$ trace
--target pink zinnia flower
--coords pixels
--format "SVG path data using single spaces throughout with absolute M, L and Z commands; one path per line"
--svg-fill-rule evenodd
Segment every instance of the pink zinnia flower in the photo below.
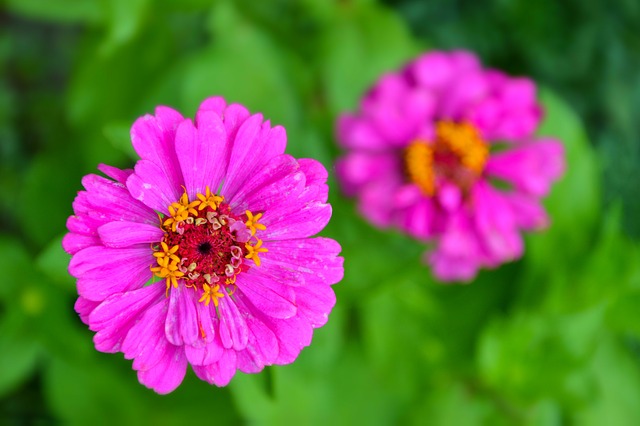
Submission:
M 105 352 L 123 352 L 137 371 L 140 382 L 159 393 L 169 393 L 182 382 L 188 363 L 199 378 L 222 387 L 227 384 L 238 369 L 249 374 L 261 371 L 265 365 L 291 363 L 311 340 L 312 330 L 325 324 L 336 299 L 331 286 L 343 277 L 343 259 L 337 256 L 341 248 L 333 239 L 309 238 L 324 228 L 331 216 L 325 167 L 313 159 L 297 159 L 285 154 L 286 136 L 283 127 L 272 127 L 260 114 L 252 115 L 242 105 L 227 105 L 222 98 L 209 98 L 200 106 L 194 123 L 168 107 L 157 107 L 155 116 L 147 115 L 134 122 L 131 132 L 133 146 L 141 158 L 131 171 L 102 165 L 98 168 L 111 179 L 89 174 L 82 179 L 86 190 L 78 193 L 62 246 L 73 256 L 68 270 L 76 278 L 79 297 L 74 308 L 93 332 L 96 349 Z
M 500 71 L 483 69 L 475 55 L 462 51 L 449 52 L 432 52 L 419 57 L 399 72 L 384 75 L 363 98 L 358 113 L 341 115 L 338 124 L 338 139 L 347 152 L 336 164 L 338 177 L 346 194 L 358 198 L 360 212 L 374 224 L 381 227 L 394 226 L 423 241 L 433 243 L 435 247 L 424 256 L 440 280 L 470 280 L 481 267 L 493 267 L 523 255 L 523 243 L 520 231 L 544 228 L 549 221 L 539 200 L 549 191 L 551 183 L 564 172 L 564 156 L 562 144 L 551 138 L 534 136 L 543 111 L 536 100 L 536 87 L 530 79 L 509 77 Z

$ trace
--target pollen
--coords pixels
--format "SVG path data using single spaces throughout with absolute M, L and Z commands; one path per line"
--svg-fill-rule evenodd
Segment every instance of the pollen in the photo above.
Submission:
M 203 284 L 203 292 L 201 298 L 198 300 L 206 305 L 204 306 L 208 306 L 213 299 L 214 306 L 218 307 L 219 303 L 219 299 L 225 295 L 220 291 L 220 285 L 213 285 Z
M 440 145 L 457 155 L 460 161 L 463 166 L 479 175 L 483 172 L 489 153 L 488 146 L 482 139 L 477 129 L 470 122 L 464 122 L 459 124 L 451 121 L 440 121 L 437 125 L 437 145 Z
M 213 210 L 217 210 L 220 204 L 220 203 L 224 201 L 224 197 L 216 194 L 211 194 L 209 186 L 206 186 L 206 190 L 204 195 L 200 193 L 196 195 L 199 200 L 198 210 L 202 210 L 209 206 Z
M 266 230 L 266 225 L 259 223 L 259 221 L 262 217 L 263 213 L 258 213 L 254 216 L 250 210 L 246 210 L 247 221 L 245 223 L 247 227 L 251 230 L 251 235 L 254 236 L 257 230 Z
M 433 163 L 433 150 L 431 146 L 425 142 L 421 141 L 415 141 L 405 150 L 405 165 L 407 174 L 410 180 L 417 185 L 424 194 L 430 196 L 434 195 L 435 189 Z
M 474 182 L 483 173 L 489 154 L 489 149 L 479 132 L 472 124 L 467 122 L 459 123 L 451 121 L 439 121 L 436 127 L 436 135 L 433 141 L 418 140 L 411 143 L 404 151 L 404 167 L 407 178 L 419 188 L 424 195 L 431 196 L 435 194 L 439 182 L 445 180 L 455 184 L 466 193 Z
M 248 251 L 245 257 L 251 259 L 255 262 L 256 266 L 260 266 L 261 262 L 259 255 L 261 253 L 268 252 L 268 249 L 262 247 L 262 240 L 258 239 L 254 247 L 247 243 L 245 246 Z

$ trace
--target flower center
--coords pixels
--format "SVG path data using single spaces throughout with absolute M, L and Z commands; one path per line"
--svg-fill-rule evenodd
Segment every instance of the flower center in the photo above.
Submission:
M 453 183 L 466 192 L 483 172 L 489 153 L 488 146 L 481 137 L 477 129 L 469 122 L 457 123 L 450 121 L 438 121 L 436 128 L 436 136 L 433 142 L 427 142 L 420 140 L 414 141 L 406 149 L 404 155 L 404 164 L 406 173 L 409 180 L 417 185 L 424 194 L 430 196 L 434 196 L 438 181 L 446 180 Z
M 171 285 L 177 288 L 180 282 L 202 294 L 199 301 L 208 305 L 212 300 L 217 307 L 220 298 L 224 296 L 221 288 L 228 288 L 227 295 L 233 292 L 237 275 L 253 266 L 260 266 L 259 254 L 268 251 L 262 246 L 262 241 L 255 236 L 256 232 L 266 229 L 265 225 L 259 223 L 262 213 L 254 214 L 247 210 L 244 214 L 237 215 L 232 212 L 222 196 L 211 193 L 207 186 L 205 194 L 197 193 L 197 200 L 189 201 L 186 192 L 179 200 L 168 207 L 169 215 L 162 218 L 161 228 L 165 231 L 162 241 L 154 247 L 154 256 L 157 260 L 157 265 L 151 267 L 151 271 L 158 277 L 166 279 L 167 293 Z M 248 264 L 247 259 L 253 260 L 253 265 Z

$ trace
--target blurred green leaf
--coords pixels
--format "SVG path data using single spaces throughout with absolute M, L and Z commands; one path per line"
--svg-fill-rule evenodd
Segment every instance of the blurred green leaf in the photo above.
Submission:
M 17 309 L 13 309 L 9 314 L 4 315 L 0 315 L 0 397 L 4 396 L 30 377 L 36 365 L 40 352 L 40 348 L 37 342 L 27 333 L 22 325 L 24 321 L 24 314 Z
M 640 423 L 640 406 L 637 402 L 640 398 L 640 375 L 638 367 L 638 355 L 631 356 L 621 348 L 619 343 L 610 336 L 602 336 L 598 350 L 589 368 L 589 372 L 597 379 L 597 397 L 575 414 L 575 423 L 587 426 L 592 425 L 628 425 Z
M 132 145 L 130 134 L 132 123 L 124 121 L 117 121 L 105 125 L 103 129 L 104 134 L 107 139 L 113 146 L 115 148 L 123 153 L 133 160 L 137 160 L 139 158 Z
M 548 90 L 542 90 L 540 94 L 541 101 L 545 108 L 545 118 L 537 134 L 543 136 L 556 138 L 564 145 L 566 157 L 566 173 L 553 187 L 551 194 L 545 201 L 552 224 L 547 231 L 532 238 L 528 250 L 529 258 L 539 262 L 542 269 L 549 261 L 557 262 L 559 256 L 566 261 L 579 261 L 592 242 L 595 229 L 601 213 L 601 178 L 594 152 L 590 147 L 584 130 L 577 115 L 559 98 Z
M 48 245 L 39 255 L 35 261 L 41 273 L 52 281 L 60 285 L 66 289 L 75 289 L 75 279 L 70 276 L 67 269 L 71 256 L 64 251 L 62 247 L 62 236 L 51 241 Z
M 113 0 L 106 3 L 107 17 L 109 31 L 101 47 L 101 53 L 108 55 L 117 47 L 131 40 L 136 34 L 140 28 L 150 6 L 151 0 Z
M 78 186 L 79 179 L 76 175 L 77 171 L 71 170 L 67 171 L 63 165 L 72 159 L 67 157 L 64 152 L 47 154 L 43 153 L 35 158 L 29 168 L 20 194 L 16 196 L 15 202 L 30 207 L 21 210 L 17 216 L 23 232 L 32 241 L 42 247 L 53 238 L 64 231 L 64 225 L 67 217 L 72 211 L 71 204 L 75 194 L 71 188 Z
M 62 23 L 75 23 L 96 24 L 100 22 L 104 19 L 104 2 L 94 1 L 72 0 L 50 0 L 46 1 L 32 0 L 5 0 L 4 2 L 9 11 L 33 19 L 44 20 Z
M 31 257 L 21 241 L 11 237 L 0 234 L 0 253 L 3 253 L 0 257 L 0 268 L 7 279 L 5 279 L 0 287 L 0 299 L 7 299 L 20 289 L 27 276 L 27 271 L 30 271 Z
M 418 52 L 417 45 L 411 37 L 407 28 L 401 20 L 391 11 L 373 3 L 352 6 L 347 3 L 325 29 L 320 52 L 322 74 L 327 104 L 334 117 L 341 112 L 354 109 L 358 100 L 369 86 L 383 73 L 397 68 Z

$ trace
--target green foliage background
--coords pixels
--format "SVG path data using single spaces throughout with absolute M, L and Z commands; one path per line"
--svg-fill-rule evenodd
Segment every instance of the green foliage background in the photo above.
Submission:
M 175 425 L 198 421 L 220 424 L 359 424 L 640 425 L 640 199 L 638 193 L 640 82 L 640 5 L 630 0 L 611 2 L 497 0 L 461 1 L 273 0 L 157 0 L 6 0 L 0 3 L 0 298 L 0 425 L 131 424 Z M 334 217 L 324 233 L 343 244 L 346 277 L 335 289 L 339 299 L 327 326 L 315 332 L 314 341 L 292 366 L 269 367 L 259 375 L 237 375 L 227 388 L 210 387 L 189 373 L 183 385 L 169 396 L 159 396 L 139 385 L 128 360 L 93 350 L 91 334 L 73 312 L 75 284 L 66 271 L 69 258 L 59 245 L 81 176 L 93 172 L 100 162 L 128 168 L 135 159 L 127 134 L 132 121 L 163 103 L 192 116 L 202 98 L 218 93 L 287 127 L 289 154 L 320 159 L 329 169 L 338 153 L 332 127 L 338 112 L 355 108 L 358 97 L 380 75 L 428 48 L 473 48 L 487 65 L 537 79 L 548 116 L 540 133 L 559 136 L 567 147 L 568 171 L 546 202 L 554 225 L 546 232 L 528 236 L 524 259 L 483 273 L 471 285 L 440 285 L 419 261 L 423 247 L 399 233 L 378 231 L 365 223 L 332 184 Z

